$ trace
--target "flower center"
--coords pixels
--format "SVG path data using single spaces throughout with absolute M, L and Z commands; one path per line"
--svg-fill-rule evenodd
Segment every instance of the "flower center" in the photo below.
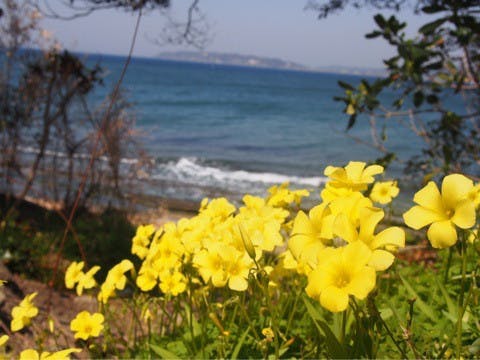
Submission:
M 448 218 L 449 219 L 450 219 L 454 216 L 455 212 L 455 210 L 453 209 L 448 209 L 446 210 L 446 214 Z
M 335 285 L 339 288 L 343 288 L 347 286 L 350 282 L 350 278 L 349 274 L 344 271 L 343 271 L 339 273 L 336 279 Z
M 91 334 L 93 329 L 91 325 L 86 325 L 84 329 L 84 332 L 88 334 Z

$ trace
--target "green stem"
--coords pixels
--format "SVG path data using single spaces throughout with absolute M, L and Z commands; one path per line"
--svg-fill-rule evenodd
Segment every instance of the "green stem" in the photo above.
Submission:
M 465 303 L 464 305 L 466 270 L 467 256 L 465 239 L 463 235 L 460 243 L 461 249 L 462 265 L 461 272 L 462 270 L 461 285 L 458 306 L 459 311 L 458 312 L 457 326 L 456 343 L 456 358 L 461 358 L 462 342 L 462 321 Z
M 288 333 L 294 316 L 296 312 L 298 301 L 300 299 L 300 295 L 303 293 L 299 291 L 297 291 L 297 294 L 294 301 L 293 307 L 290 312 L 285 331 L 285 335 L 286 337 Z
M 346 334 L 346 329 L 347 315 L 347 311 L 349 310 L 345 310 L 342 314 L 342 320 L 340 338 L 340 343 L 344 346 Z
M 195 356 L 197 353 L 197 349 L 195 341 L 195 337 L 193 323 L 193 304 L 192 293 L 191 288 L 192 290 L 192 283 L 191 278 L 192 277 L 188 276 L 188 292 L 187 298 L 189 310 L 188 317 L 188 323 L 191 336 L 192 344 L 192 348 Z
M 453 247 L 450 247 L 447 262 L 445 269 L 444 278 L 444 284 L 446 284 L 448 280 L 448 276 L 451 264 L 453 253 Z
M 241 311 L 242 314 L 252 330 L 257 340 L 261 340 L 261 338 L 255 329 L 255 327 L 248 315 L 245 308 L 245 292 L 243 292 L 242 295 L 242 300 L 240 306 L 238 307 Z
M 275 336 L 274 337 L 275 355 L 275 359 L 279 359 L 280 355 L 279 354 L 279 343 L 280 331 L 277 322 L 277 317 L 275 313 L 276 306 L 274 306 L 271 302 L 271 300 L 268 288 L 268 283 L 266 283 L 264 287 L 263 285 L 259 283 L 259 284 L 263 289 L 264 295 L 266 299 L 267 304 L 267 308 L 268 308 L 271 315 L 272 325 Z

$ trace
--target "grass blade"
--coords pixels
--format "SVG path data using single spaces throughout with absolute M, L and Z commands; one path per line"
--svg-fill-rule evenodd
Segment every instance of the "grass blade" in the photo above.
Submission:
M 163 359 L 172 359 L 179 360 L 180 358 L 174 354 L 167 350 L 156 345 L 150 344 L 150 347 L 152 351 Z
M 248 326 L 246 330 L 239 339 L 237 343 L 231 356 L 231 358 L 232 360 L 236 360 L 245 340 L 247 335 L 250 330 L 250 326 L 249 328 Z
M 399 273 L 399 276 L 404 285 L 406 289 L 410 294 L 412 296 L 416 298 L 415 304 L 420 310 L 425 315 L 430 319 L 435 322 L 438 320 L 432 308 L 424 302 L 413 288 L 407 281 L 405 278 L 403 278 Z

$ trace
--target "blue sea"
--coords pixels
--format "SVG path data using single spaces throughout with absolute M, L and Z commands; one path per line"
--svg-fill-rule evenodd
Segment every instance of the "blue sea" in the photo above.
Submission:
M 132 102 L 141 143 L 154 162 L 154 166 L 144 177 L 148 193 L 161 197 L 194 200 L 209 197 L 226 195 L 238 199 L 244 193 L 264 194 L 268 187 L 288 180 L 294 187 L 311 189 L 318 200 L 318 192 L 326 180 L 322 172 L 327 165 L 343 166 L 351 160 L 368 162 L 383 155 L 368 145 L 371 141 L 371 130 L 367 119 L 360 118 L 357 126 L 347 133 L 345 128 L 349 117 L 342 113 L 343 105 L 333 100 L 333 96 L 341 96 L 342 92 L 337 84 L 338 80 L 356 84 L 361 78 L 357 76 L 176 62 L 144 58 L 132 58 L 122 85 L 127 99 Z M 404 160 L 419 152 L 421 142 L 412 133 L 394 120 L 387 122 L 387 146 Z M 89 64 L 99 63 L 105 71 L 105 86 L 97 90 L 93 100 L 102 100 L 119 77 L 126 58 L 106 55 L 85 55 Z M 397 163 L 386 173 L 386 178 L 400 178 L 402 165 Z

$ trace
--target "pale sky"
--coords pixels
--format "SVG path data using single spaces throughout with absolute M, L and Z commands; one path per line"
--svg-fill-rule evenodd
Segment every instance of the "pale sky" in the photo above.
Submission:
M 381 59 L 391 56 L 393 52 L 387 43 L 381 39 L 367 40 L 363 36 L 375 28 L 373 17 L 379 10 L 366 9 L 360 10 L 351 9 L 318 21 L 315 11 L 305 11 L 306 0 L 244 0 L 240 1 L 224 0 L 200 0 L 200 7 L 207 19 L 212 40 L 204 50 L 274 57 L 297 62 L 309 66 L 332 66 L 383 67 Z M 118 10 L 105 10 L 96 12 L 86 17 L 68 21 L 48 19 L 43 20 L 42 25 L 47 29 L 52 31 L 65 48 L 75 51 L 123 55 L 127 53 L 137 16 Z M 150 57 L 164 51 L 177 50 L 194 50 L 186 47 L 175 48 L 157 45 L 150 40 L 158 35 L 165 25 L 165 19 L 157 10 L 142 17 L 139 35 L 134 55 Z M 407 21 L 410 34 L 414 34 L 420 25 L 425 22 L 425 18 L 414 15 L 412 10 L 406 10 L 396 15 L 399 19 Z M 172 17 L 180 20 L 186 17 L 185 5 L 191 1 L 174 1 L 170 12 Z

